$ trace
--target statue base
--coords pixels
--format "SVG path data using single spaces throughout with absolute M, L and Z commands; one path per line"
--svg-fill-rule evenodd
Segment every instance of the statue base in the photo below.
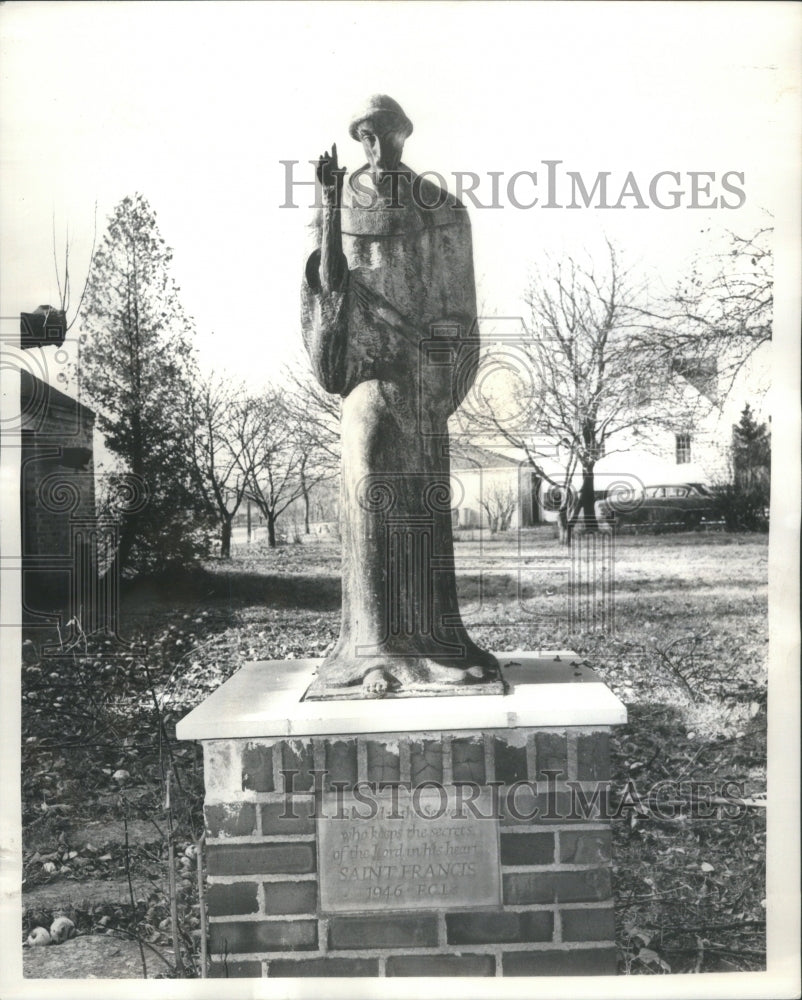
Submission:
M 211 975 L 223 977 L 323 977 L 613 975 L 616 971 L 611 863 L 611 818 L 606 809 L 610 775 L 608 741 L 611 727 L 626 722 L 625 707 L 572 652 L 506 654 L 499 658 L 507 692 L 477 697 L 407 697 L 401 706 L 392 700 L 303 700 L 320 660 L 249 663 L 178 724 L 177 736 L 203 743 Z

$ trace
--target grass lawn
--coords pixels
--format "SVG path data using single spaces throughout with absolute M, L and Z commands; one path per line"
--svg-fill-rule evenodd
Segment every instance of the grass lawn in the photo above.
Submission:
M 592 602 L 602 615 L 573 618 L 567 552 L 558 548 L 549 528 L 460 543 L 455 546 L 461 601 L 469 628 L 481 644 L 496 651 L 571 647 L 592 665 L 627 705 L 630 722 L 616 732 L 613 744 L 614 789 L 622 793 L 630 780 L 644 800 L 614 823 L 614 872 L 621 972 L 645 974 L 761 969 L 765 967 L 765 797 L 767 606 L 767 536 L 714 534 L 632 535 L 614 540 L 612 602 Z M 137 935 L 148 942 L 151 961 L 166 971 L 171 960 L 166 864 L 169 823 L 178 855 L 178 897 L 187 974 L 197 970 L 199 911 L 192 846 L 202 829 L 202 771 L 197 747 L 175 742 L 174 723 L 248 660 L 320 656 L 337 636 L 340 603 L 339 554 L 336 539 L 316 539 L 305 544 L 268 548 L 239 546 L 230 562 L 214 561 L 170 583 L 140 582 L 125 594 L 120 638 L 134 645 L 93 641 L 33 657 L 23 667 L 23 809 L 25 934 L 60 910 L 69 913 L 81 932 Z M 713 807 L 704 815 L 693 798 L 717 793 L 726 780 L 749 804 L 738 808 Z M 164 809 L 165 775 L 172 769 L 172 812 Z M 601 551 L 594 566 L 587 561 L 582 571 L 601 581 Z M 648 794 L 662 780 L 662 809 Z M 45 637 L 29 634 L 39 648 Z

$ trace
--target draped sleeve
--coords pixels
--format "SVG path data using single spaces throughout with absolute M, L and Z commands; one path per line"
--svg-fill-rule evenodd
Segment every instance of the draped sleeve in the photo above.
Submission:
M 308 253 L 302 281 L 301 306 L 302 336 L 316 378 L 327 392 L 344 395 L 347 383 L 349 273 L 347 269 L 338 288 L 327 293 L 321 288 L 319 274 L 321 256 L 322 216 L 318 211 L 310 229 L 308 240 Z

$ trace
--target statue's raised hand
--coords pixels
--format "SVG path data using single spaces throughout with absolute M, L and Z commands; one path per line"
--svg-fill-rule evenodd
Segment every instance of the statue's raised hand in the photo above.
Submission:
M 326 151 L 319 159 L 317 167 L 317 177 L 323 189 L 323 204 L 330 207 L 324 214 L 319 267 L 319 278 L 322 291 L 327 292 L 339 289 L 347 272 L 347 264 L 342 245 L 340 213 L 343 179 L 347 168 L 338 165 L 336 144 L 333 144 L 331 154 Z
M 317 177 L 323 188 L 336 193 L 338 202 L 342 188 L 344 175 L 346 171 L 346 167 L 340 167 L 338 163 L 336 142 L 332 146 L 331 154 L 327 151 L 319 157 L 317 169 Z

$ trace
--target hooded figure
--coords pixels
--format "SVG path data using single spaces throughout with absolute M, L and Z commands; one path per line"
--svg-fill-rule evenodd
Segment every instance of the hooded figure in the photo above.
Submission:
M 497 661 L 469 638 L 459 614 L 454 573 L 447 421 L 471 387 L 477 368 L 476 304 L 470 224 L 465 208 L 443 188 L 414 173 L 401 162 L 401 150 L 413 126 L 398 104 L 387 96 L 376 96 L 351 122 L 349 133 L 361 141 L 369 162 L 349 175 L 337 165 L 336 147 L 320 159 L 317 173 L 323 189 L 323 205 L 313 220 L 302 294 L 303 337 L 316 376 L 325 390 L 342 395 L 342 475 L 341 512 L 343 604 L 340 638 L 306 695 L 311 698 L 354 697 L 359 684 L 361 695 L 487 693 L 489 681 L 500 687 Z

